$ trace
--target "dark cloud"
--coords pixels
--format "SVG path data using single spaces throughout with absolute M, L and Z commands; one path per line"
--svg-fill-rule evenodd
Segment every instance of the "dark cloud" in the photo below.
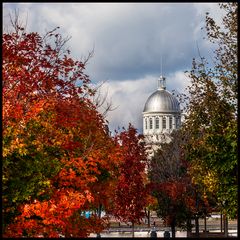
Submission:
M 99 30 L 96 39 L 96 60 L 99 60 L 99 65 L 96 67 L 97 73 L 100 68 L 106 71 L 100 71 L 98 77 L 115 79 L 118 80 L 125 79 L 130 77 L 136 79 L 146 74 L 156 73 L 160 71 L 160 59 L 163 58 L 164 72 L 168 73 L 189 67 L 189 63 L 194 55 L 193 53 L 196 45 L 193 35 L 196 25 L 194 22 L 198 20 L 196 16 L 195 9 L 192 5 L 171 5 L 166 8 L 160 4 L 153 4 L 146 10 L 144 5 L 137 5 L 132 10 L 132 14 L 120 15 L 113 20 L 109 21 L 108 25 L 103 28 L 104 33 Z M 97 49 L 101 49 L 100 53 Z M 93 66 L 93 71 L 96 66 Z

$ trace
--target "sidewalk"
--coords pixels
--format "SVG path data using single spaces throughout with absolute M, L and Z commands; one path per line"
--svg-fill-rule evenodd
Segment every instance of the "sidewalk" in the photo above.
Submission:
M 104 238 L 104 237 L 113 238 L 132 238 L 132 233 L 131 229 L 128 228 L 127 231 L 104 231 L 101 233 L 101 237 Z M 224 233 L 214 232 L 210 232 L 206 237 L 205 233 L 200 233 L 200 237 L 205 238 L 224 238 Z M 147 231 L 144 230 L 140 231 L 135 231 L 134 233 L 134 237 L 144 238 L 148 238 L 152 237 L 150 235 L 151 231 Z M 185 231 L 176 231 L 176 237 L 187 238 L 187 232 Z M 237 230 L 230 230 L 229 233 L 228 238 L 237 238 Z M 157 237 L 159 238 L 163 238 L 164 236 L 164 231 L 157 231 Z M 96 234 L 90 234 L 89 238 L 96 238 Z M 194 238 L 194 235 L 191 235 L 190 238 Z M 170 233 L 170 238 L 171 236 L 171 231 Z

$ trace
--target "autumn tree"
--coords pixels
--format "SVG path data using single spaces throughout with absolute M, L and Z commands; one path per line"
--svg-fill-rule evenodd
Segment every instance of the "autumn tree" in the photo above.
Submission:
M 99 183 L 109 185 L 117 159 L 117 154 L 114 141 L 110 137 L 106 129 L 106 122 L 89 98 L 95 92 L 89 87 L 90 79 L 84 72 L 88 57 L 83 61 L 72 60 L 69 50 L 65 48 L 66 41 L 56 28 L 42 36 L 38 33 L 29 33 L 21 26 L 17 19 L 13 23 L 13 31 L 3 34 L 3 64 L 2 68 L 3 84 L 3 190 L 2 194 L 3 210 L 3 228 L 4 236 L 11 237 L 36 237 L 40 236 L 47 237 L 57 237 L 61 234 L 68 237 L 86 237 L 92 232 L 98 232 L 102 230 L 105 223 L 94 214 L 88 219 L 82 214 L 86 210 L 97 205 L 98 201 L 94 191 Z M 105 192 L 101 190 L 102 198 L 106 199 Z
M 213 43 L 216 48 L 213 54 L 212 62 L 208 62 L 200 53 L 199 59 L 194 59 L 193 62 L 192 70 L 188 73 L 191 81 L 188 90 L 187 104 L 186 131 L 191 132 L 191 138 L 186 147 L 188 158 L 191 165 L 191 174 L 195 184 L 198 184 L 202 190 L 202 194 L 206 194 L 215 200 L 217 209 L 226 214 L 231 218 L 237 217 L 237 94 L 237 15 L 238 3 L 222 3 L 218 5 L 226 14 L 222 19 L 222 25 L 218 26 L 215 20 L 207 13 L 206 16 L 206 30 L 209 41 Z
M 175 236 L 175 230 L 176 226 L 184 229 L 191 230 L 191 219 L 199 216 L 208 210 L 208 201 L 201 196 L 197 196 L 196 186 L 192 183 L 191 178 L 188 173 L 189 164 L 186 160 L 183 146 L 187 143 L 189 136 L 184 134 L 181 130 L 171 132 L 171 141 L 169 142 L 161 143 L 160 147 L 154 154 L 149 163 L 149 172 L 148 170 L 152 195 L 157 198 L 158 204 L 156 211 L 159 217 L 163 219 L 165 224 L 171 227 L 172 235 L 173 239 Z
M 144 212 L 144 208 L 146 205 L 146 201 L 147 193 L 146 188 L 144 184 L 146 177 L 145 169 L 146 169 L 146 160 L 145 146 L 142 140 L 142 136 L 138 135 L 136 130 L 130 123 L 128 129 L 115 136 L 116 144 L 119 144 L 122 160 L 119 165 L 118 175 L 118 179 L 116 184 L 116 188 L 114 193 L 113 212 L 112 210 L 113 215 L 123 221 L 132 223 L 133 233 L 134 237 L 134 224 L 140 223 L 145 214 Z

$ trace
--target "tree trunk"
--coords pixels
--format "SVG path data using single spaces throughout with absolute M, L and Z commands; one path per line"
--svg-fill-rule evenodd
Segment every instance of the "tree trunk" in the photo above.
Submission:
M 148 227 L 150 227 L 150 210 L 148 210 L 147 213 L 147 215 Z
M 204 227 L 205 237 L 207 237 L 207 225 L 206 214 L 204 217 Z
M 195 229 L 196 233 L 195 233 L 197 238 L 199 238 L 199 219 L 197 215 L 195 218 Z
M 174 219 L 171 224 L 172 238 L 175 238 L 176 237 L 175 226 L 175 219 Z
M 147 224 L 149 228 L 150 226 L 150 210 L 147 210 L 145 207 L 145 214 L 147 218 Z
M 228 219 L 225 213 L 224 216 L 224 233 L 225 237 L 228 237 Z
M 192 219 L 187 219 L 187 237 L 190 237 L 191 233 L 192 233 L 191 220 Z
M 221 224 L 220 228 L 221 226 L 221 234 L 223 231 L 223 217 L 221 212 L 220 218 Z
M 132 222 L 132 236 L 134 239 L 134 222 Z
M 98 218 L 100 219 L 101 218 L 102 204 L 99 204 L 98 213 Z
M 99 204 L 98 213 L 98 218 L 100 219 L 101 218 L 102 204 Z M 100 232 L 97 233 L 97 238 L 101 238 Z

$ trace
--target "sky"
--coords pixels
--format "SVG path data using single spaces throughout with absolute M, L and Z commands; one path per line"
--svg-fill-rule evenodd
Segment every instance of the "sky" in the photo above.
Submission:
M 142 134 L 142 112 L 147 99 L 157 88 L 157 80 L 162 73 L 166 78 L 166 89 L 171 92 L 184 93 L 186 88 L 191 82 L 184 71 L 190 70 L 192 65 L 192 59 L 199 57 L 198 49 L 202 56 L 210 59 L 213 54 L 214 46 L 205 38 L 206 34 L 204 29 L 205 23 L 205 13 L 208 12 L 219 24 L 223 14 L 216 3 L 116 3 L 26 3 L 17 2 L 13 3 L 3 3 L 3 32 L 7 29 L 9 22 L 9 13 L 14 14 L 14 10 L 18 10 L 22 21 L 27 23 L 27 31 L 45 33 L 59 26 L 63 36 L 72 38 L 66 43 L 74 59 L 83 59 L 94 49 L 93 57 L 88 61 L 85 74 L 88 74 L 94 86 L 101 85 L 100 92 L 102 96 L 107 96 L 106 102 L 111 103 L 114 110 L 107 113 L 106 119 L 109 123 L 110 132 L 123 127 L 127 128 L 130 122 Z

